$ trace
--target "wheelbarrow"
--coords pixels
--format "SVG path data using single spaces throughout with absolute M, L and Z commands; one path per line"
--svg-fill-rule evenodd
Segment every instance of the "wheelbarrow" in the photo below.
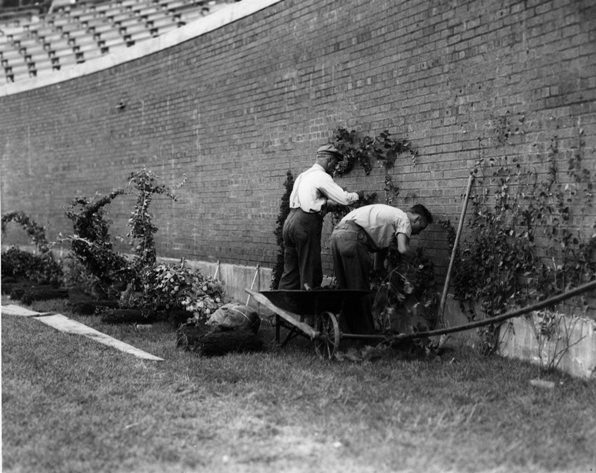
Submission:
M 340 289 L 290 290 L 274 290 L 258 292 L 244 289 L 252 298 L 275 314 L 276 341 L 283 346 L 291 339 L 297 336 L 303 336 L 313 341 L 316 353 L 323 358 L 333 359 L 342 339 L 384 339 L 385 335 L 374 335 L 349 333 L 340 331 L 342 315 L 347 308 L 357 306 L 361 298 L 369 294 L 369 291 Z M 289 332 L 283 342 L 280 339 L 280 329 L 283 325 Z
M 286 340 L 294 334 L 304 335 L 314 341 L 316 351 L 320 356 L 332 359 L 337 351 L 341 339 L 346 338 L 376 340 L 385 343 L 393 343 L 408 340 L 449 334 L 495 324 L 547 307 L 553 306 L 565 300 L 589 291 L 596 291 L 596 279 L 582 285 L 525 307 L 513 310 L 500 315 L 460 325 L 413 333 L 404 333 L 390 336 L 379 334 L 357 334 L 340 332 L 338 319 L 346 307 L 358 302 L 369 291 L 345 290 L 317 290 L 307 291 L 297 290 L 291 291 L 283 290 L 256 292 L 246 289 L 253 299 L 275 313 L 278 324 L 276 324 L 276 339 L 279 343 L 279 326 L 283 325 L 290 328 L 290 333 Z

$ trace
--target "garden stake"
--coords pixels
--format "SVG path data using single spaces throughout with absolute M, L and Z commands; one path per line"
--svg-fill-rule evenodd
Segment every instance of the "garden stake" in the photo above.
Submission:
M 218 260 L 216 264 L 216 269 L 215 273 L 213 277 L 216 280 L 218 280 L 218 278 L 220 270 L 220 260 Z
M 253 290 L 254 285 L 258 275 L 260 274 L 260 264 L 257 264 L 255 274 L 252 281 L 250 288 L 250 290 Z M 246 305 L 248 306 L 251 297 L 250 292 L 247 298 Z M 259 283 L 259 288 L 258 288 L 260 291 L 260 280 Z
M 472 173 L 470 173 L 468 180 L 466 192 L 455 239 L 453 246 L 445 281 L 440 303 L 438 315 L 440 324 L 444 326 L 444 312 L 446 299 L 452 270 L 456 252 L 462 229 L 465 215 L 470 194 L 470 192 L 474 177 Z
M 397 341 L 427 337 L 468 330 L 474 328 L 493 324 L 537 310 L 553 305 L 569 298 L 573 297 L 590 290 L 596 290 L 596 279 L 583 285 L 523 308 L 517 309 L 498 316 L 493 317 L 470 323 L 441 329 L 407 334 L 399 334 L 389 338 L 387 341 Z

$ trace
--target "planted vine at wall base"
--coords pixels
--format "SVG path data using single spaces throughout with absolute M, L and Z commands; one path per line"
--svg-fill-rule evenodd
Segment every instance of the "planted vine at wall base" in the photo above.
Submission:
M 4 234 L 8 222 L 15 222 L 23 228 L 37 249 L 38 254 L 27 252 L 13 246 L 1 254 L 1 268 L 3 277 L 25 278 L 41 284 L 59 284 L 63 275 L 62 269 L 55 259 L 45 233 L 45 228 L 37 223 L 28 215 L 21 211 L 13 211 L 3 215 L 1 221 L 1 229 Z
M 87 276 L 76 269 L 73 262 L 69 264 L 69 274 L 73 277 L 77 274 L 76 279 L 81 282 L 86 278 L 85 285 L 94 286 L 99 290 L 107 293 L 110 287 L 119 281 L 124 281 L 128 279 L 128 262 L 123 256 L 114 251 L 109 229 L 110 223 L 105 216 L 105 207 L 117 197 L 125 193 L 125 189 L 118 189 L 104 196 L 97 196 L 93 199 L 88 197 L 78 197 L 73 199 L 66 211 L 66 215 L 73 223 L 73 234 L 66 239 L 71 241 L 71 256 L 86 270 Z M 74 279 L 71 283 L 77 283 Z
M 36 222 L 24 212 L 20 211 L 14 211 L 2 215 L 1 224 L 2 233 L 4 233 L 6 229 L 6 225 L 10 222 L 14 222 L 20 225 L 25 231 L 38 251 L 42 253 L 49 251 L 49 244 L 46 237 L 45 228 Z
M 136 258 L 133 265 L 139 269 L 153 265 L 156 260 L 155 240 L 154 235 L 158 229 L 152 222 L 152 216 L 148 209 L 152 201 L 154 195 L 163 195 L 174 201 L 178 199 L 171 188 L 163 184 L 159 184 L 155 175 L 151 170 L 143 169 L 143 170 L 131 173 L 129 176 L 129 185 L 137 190 L 137 197 L 135 205 L 128 222 L 130 229 L 127 235 L 130 238 Z
M 554 136 L 544 164 L 545 172 L 539 173 L 537 169 L 524 167 L 514 158 L 480 159 L 475 167 L 476 178 L 475 193 L 471 197 L 472 210 L 466 233 L 471 236 L 461 243 L 454 267 L 454 295 L 473 319 L 477 315 L 474 308 L 479 306 L 486 316 L 491 317 L 500 314 L 514 306 L 521 306 L 547 297 L 596 278 L 596 226 L 589 229 L 582 226 L 584 211 L 593 205 L 594 196 L 591 172 L 582 166 L 583 147 L 579 146 L 567 161 L 567 169 L 563 172 L 558 168 L 562 159 L 557 140 Z M 482 333 L 487 352 L 496 349 L 496 327 L 490 327 Z M 584 299 L 580 303 L 586 308 Z
M 278 248 L 276 258 L 276 262 L 272 270 L 272 274 L 271 289 L 277 289 L 283 273 L 284 267 L 284 254 L 285 248 L 283 240 L 283 225 L 290 211 L 289 202 L 294 182 L 294 178 L 292 173 L 289 169 L 286 175 L 286 179 L 283 184 L 285 189 L 281 199 L 279 213 L 276 222 L 276 227 L 274 231 Z

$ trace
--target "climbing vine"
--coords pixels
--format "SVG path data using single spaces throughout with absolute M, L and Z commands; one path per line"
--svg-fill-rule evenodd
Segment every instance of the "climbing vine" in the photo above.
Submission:
M 3 277 L 25 278 L 40 283 L 59 284 L 63 275 L 60 265 L 53 255 L 45 233 L 45 228 L 37 223 L 23 211 L 14 211 L 3 215 L 1 221 L 1 229 L 4 234 L 8 222 L 15 222 L 23 228 L 36 247 L 39 254 L 33 254 L 15 247 L 10 248 L 2 253 L 0 266 Z
M 49 246 L 45 232 L 45 228 L 36 222 L 23 211 L 14 211 L 2 215 L 1 224 L 2 233 L 6 232 L 6 225 L 11 221 L 20 225 L 26 232 L 29 237 L 40 253 L 44 253 L 49 251 Z
M 418 152 L 409 140 L 405 139 L 397 139 L 391 136 L 390 132 L 386 130 L 380 133 L 374 138 L 355 130 L 350 131 L 341 127 L 334 130 L 332 140 L 334 145 L 344 156 L 344 160 L 337 165 L 336 174 L 343 175 L 348 174 L 358 163 L 363 168 L 366 175 L 369 175 L 373 168 L 374 162 L 378 162 L 387 169 L 391 169 L 394 165 L 396 160 L 399 155 L 408 154 L 415 165 Z
M 66 211 L 66 216 L 73 222 L 73 234 L 66 238 L 71 242 L 72 255 L 99 284 L 103 286 L 104 292 L 118 279 L 126 278 L 127 261 L 123 256 L 114 251 L 111 237 L 109 233 L 110 222 L 105 217 L 105 207 L 117 197 L 125 193 L 125 189 L 118 189 L 106 195 L 98 196 L 94 199 L 85 196 L 74 198 Z
M 128 221 L 130 229 L 127 235 L 131 240 L 132 247 L 136 258 L 132 265 L 136 273 L 140 273 L 143 268 L 149 267 L 155 264 L 156 258 L 155 240 L 154 235 L 158 229 L 152 222 L 153 215 L 149 212 L 149 207 L 152 201 L 154 195 L 165 195 L 173 201 L 178 199 L 171 188 L 163 184 L 159 184 L 155 175 L 152 171 L 144 168 L 140 171 L 134 172 L 129 175 L 129 186 L 137 190 L 137 197 L 134 208 Z
M 285 190 L 281 200 L 279 212 L 276 222 L 276 227 L 274 231 L 278 248 L 275 264 L 272 271 L 271 289 L 277 289 L 283 273 L 284 265 L 284 253 L 283 230 L 284 223 L 290 211 L 289 202 L 294 182 L 293 174 L 289 169 L 286 175 L 286 179 L 283 184 Z
M 581 145 L 568 160 L 566 173 L 562 173 L 558 166 L 562 159 L 558 144 L 558 137 L 553 137 L 545 163 L 546 172 L 539 173 L 538 169 L 523 167 L 516 158 L 480 159 L 476 164 L 476 191 L 471 197 L 471 217 L 467 224 L 470 237 L 460 245 L 454 268 L 454 294 L 473 319 L 476 314 L 474 308 L 476 302 L 489 318 L 499 314 L 514 306 L 521 305 L 558 293 L 596 278 L 596 235 L 589 236 L 579 224 L 582 213 L 593 203 L 593 185 L 590 171 L 583 167 L 581 160 L 583 150 Z M 484 334 L 490 352 L 496 347 L 495 328 L 490 326 Z

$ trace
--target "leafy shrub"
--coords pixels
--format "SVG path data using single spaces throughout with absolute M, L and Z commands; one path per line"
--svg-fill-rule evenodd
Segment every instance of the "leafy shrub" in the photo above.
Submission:
M 221 283 L 212 277 L 204 276 L 200 271 L 189 268 L 183 259 L 177 264 L 159 264 L 146 268 L 142 274 L 142 295 L 138 304 L 147 310 L 158 310 L 163 308 L 173 310 L 183 309 L 191 313 L 194 320 L 204 322 L 210 315 L 222 305 L 224 292 Z
M 283 227 L 286 219 L 290 212 L 289 201 L 291 193 L 293 188 L 294 180 L 292 173 L 288 170 L 286 175 L 286 179 L 284 182 L 284 194 L 282 195 L 279 213 L 276 222 L 276 226 L 274 233 L 278 247 L 276 262 L 272 271 L 271 289 L 277 289 L 283 273 L 284 267 L 284 253 L 285 249 L 283 239 Z
M 40 284 L 50 284 L 57 285 L 61 283 L 63 274 L 60 264 L 56 261 L 53 254 L 50 249 L 50 245 L 45 234 L 45 228 L 37 223 L 22 211 L 14 211 L 6 214 L 2 216 L 2 232 L 4 232 L 7 224 L 12 221 L 22 226 L 29 236 L 39 252 L 39 254 L 34 254 L 23 251 L 13 246 L 1 254 L 1 259 L 2 275 L 20 278 L 26 278 Z
M 558 168 L 560 157 L 556 136 L 552 141 L 544 172 L 540 175 L 536 169 L 525 169 L 514 159 L 481 159 L 476 166 L 476 193 L 471 196 L 472 214 L 467 224 L 470 237 L 461 243 L 454 267 L 454 295 L 474 318 L 474 306 L 477 302 L 489 318 L 516 306 L 527 304 L 553 295 L 596 278 L 596 235 L 588 236 L 580 224 L 582 213 L 593 201 L 593 186 L 590 174 L 581 164 L 582 151 L 581 146 L 568 160 L 567 179 L 563 179 Z M 485 331 L 490 350 L 495 349 L 494 332 L 489 329 Z
M 152 216 L 148 209 L 154 195 L 165 195 L 175 202 L 177 199 L 172 189 L 163 184 L 158 184 L 157 177 L 152 171 L 144 168 L 140 171 L 129 174 L 129 186 L 135 188 L 138 192 L 135 206 L 128 221 L 130 228 L 128 235 L 131 241 L 135 255 L 135 259 L 132 264 L 132 268 L 135 273 L 139 274 L 146 268 L 152 267 L 156 260 L 156 253 L 154 235 L 158 229 L 152 222 Z M 183 181 L 179 186 L 183 185 Z
M 65 214 L 73 223 L 73 234 L 67 238 L 71 241 L 72 256 L 79 262 L 81 266 L 75 266 L 73 262 L 69 262 L 69 275 L 71 283 L 81 282 L 84 286 L 101 285 L 106 292 L 114 283 L 128 278 L 127 269 L 128 263 L 123 256 L 114 251 L 109 231 L 110 222 L 105 218 L 105 206 L 112 202 L 116 197 L 124 193 L 124 189 L 118 189 L 105 196 L 97 196 L 94 200 L 88 197 L 80 197 L 73 199 Z M 82 267 L 89 274 L 83 275 L 81 271 Z
M 1 254 L 2 277 L 8 276 L 19 278 L 25 278 L 40 284 L 50 284 L 57 285 L 62 282 L 63 274 L 61 266 L 55 259 L 50 250 L 40 254 L 33 254 L 19 249 L 13 246 Z
M 395 248 L 390 248 L 387 257 L 387 271 L 385 275 L 378 275 L 373 276 L 372 292 L 375 296 L 373 310 L 376 325 L 382 330 L 389 330 L 391 326 L 391 315 L 398 313 L 400 325 L 398 331 L 402 333 L 411 333 L 435 328 L 438 320 L 437 314 L 438 296 L 436 289 L 436 285 L 434 265 L 431 260 L 424 256 L 422 248 L 417 248 L 413 255 L 407 259 L 400 255 Z
M 49 244 L 47 240 L 44 227 L 38 224 L 26 214 L 21 211 L 14 211 L 3 215 L 1 221 L 2 234 L 3 232 L 4 234 L 7 223 L 13 221 L 23 227 L 39 252 L 42 253 L 49 251 Z

